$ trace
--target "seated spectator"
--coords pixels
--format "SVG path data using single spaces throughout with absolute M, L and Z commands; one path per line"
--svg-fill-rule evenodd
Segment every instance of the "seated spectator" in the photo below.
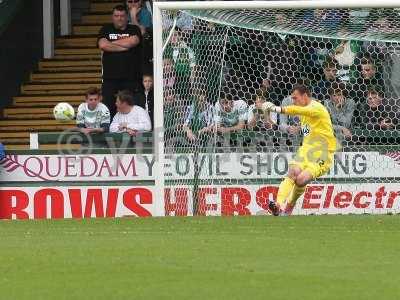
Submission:
M 344 138 L 350 138 L 352 134 L 350 130 L 353 117 L 356 105 L 353 99 L 347 97 L 347 92 L 345 83 L 333 83 L 329 91 L 330 99 L 325 101 L 325 105 L 330 114 L 332 122 L 336 137 L 337 137 L 341 140 Z
M 127 89 L 134 93 L 139 91 L 141 79 L 142 61 L 142 53 L 140 45 L 142 38 L 141 32 L 138 26 L 128 24 L 128 13 L 124 5 L 120 5 L 114 6 L 112 18 L 113 23 L 105 25 L 101 28 L 98 38 L 98 47 L 103 51 L 102 56 L 102 86 L 103 102 L 110 109 L 111 118 L 115 113 L 115 95 L 118 91 Z
M 233 101 L 231 94 L 221 94 L 221 98 L 215 105 L 215 121 L 218 133 L 225 133 L 239 131 L 244 129 L 247 119 L 248 107 L 245 101 L 239 100 Z
M 328 30 L 333 30 L 333 31 L 337 30 L 342 20 L 343 16 L 340 11 L 333 9 L 312 9 L 310 10 L 306 10 L 303 17 L 303 24 L 301 25 L 308 27 L 312 26 L 313 27 L 320 28 Z
M 101 103 L 101 93 L 99 89 L 95 87 L 89 89 L 86 93 L 86 102 L 79 105 L 76 119 L 77 125 L 81 132 L 86 134 L 95 133 L 105 133 L 109 131 L 110 121 L 110 114 L 109 110 L 105 104 Z
M 256 94 L 255 103 L 249 106 L 247 120 L 247 125 L 248 129 L 257 131 L 264 130 L 272 129 L 276 129 L 277 125 L 277 114 L 273 112 L 266 113 L 262 110 L 262 106 L 266 101 L 266 96 L 265 98 L 266 93 L 259 89 Z
M 140 92 L 135 95 L 135 98 L 136 104 L 140 106 L 146 110 L 149 115 L 151 119 L 152 125 L 153 128 L 154 126 L 154 99 L 153 80 L 153 76 L 151 75 L 147 74 L 143 75 L 143 91 Z
M 367 98 L 365 102 L 359 104 L 358 112 L 357 113 L 358 119 L 358 123 L 359 127 L 364 128 L 368 130 L 382 130 L 393 129 L 397 123 L 396 113 L 392 109 L 392 107 L 387 106 L 383 105 L 383 101 L 384 97 L 383 92 L 373 86 L 368 88 Z
M 361 59 L 360 71 L 359 75 L 352 85 L 352 92 L 356 101 L 359 102 L 365 100 L 367 97 L 367 90 L 369 86 L 375 86 L 381 89 L 385 86 L 383 81 L 382 74 L 378 73 L 375 64 L 368 58 Z
M 145 5 L 143 5 L 143 0 L 127 0 L 126 3 L 127 8 L 129 13 L 128 19 L 130 24 L 136 25 L 140 27 L 141 32 L 143 36 L 148 32 L 152 30 L 152 15 L 147 9 Z
M 134 100 L 133 94 L 128 90 L 124 90 L 119 92 L 118 92 L 116 101 L 117 113 L 114 117 L 112 122 L 110 126 L 110 132 L 114 132 L 119 133 L 127 132 L 129 135 L 134 136 L 141 131 L 151 131 L 151 121 L 149 115 L 141 106 L 135 105 Z
M 329 93 L 328 92 L 331 87 L 332 83 L 337 82 L 337 62 L 333 59 L 329 58 L 324 62 L 323 67 L 324 78 L 319 81 L 316 85 L 313 90 L 313 96 L 318 99 L 320 100 L 324 100 L 328 98 L 329 97 Z
M 211 104 L 207 102 L 207 99 L 205 93 L 200 92 L 196 103 L 193 103 L 188 107 L 184 124 L 183 128 L 186 134 L 187 139 L 192 143 L 197 141 L 200 139 L 204 142 L 206 142 L 207 138 L 201 138 L 205 133 L 212 132 L 214 128 L 213 120 L 214 116 L 213 112 L 213 108 Z

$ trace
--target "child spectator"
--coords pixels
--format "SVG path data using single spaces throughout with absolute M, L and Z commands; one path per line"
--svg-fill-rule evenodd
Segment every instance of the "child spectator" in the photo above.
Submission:
M 109 110 L 105 104 L 101 103 L 101 93 L 99 89 L 95 87 L 87 89 L 89 90 L 86 93 L 86 102 L 79 105 L 76 119 L 77 125 L 81 132 L 86 134 L 95 133 L 105 133 L 109 131 L 110 121 L 110 114 Z
M 350 130 L 351 124 L 353 118 L 356 105 L 353 99 L 347 97 L 346 85 L 343 83 L 333 83 L 329 91 L 330 99 L 325 101 L 325 105 L 330 114 L 332 122 L 336 137 L 337 137 L 341 140 L 344 138 L 350 138 L 352 134 Z
M 382 91 L 374 87 L 368 87 L 367 100 L 363 103 L 359 103 L 358 115 L 358 119 L 359 127 L 364 128 L 368 130 L 382 130 L 393 129 L 397 122 L 396 118 L 396 114 L 391 107 L 383 105 L 383 100 L 384 96 Z
M 141 106 L 135 105 L 134 100 L 133 94 L 128 90 L 122 90 L 117 95 L 116 105 L 118 113 L 114 117 L 112 122 L 110 126 L 110 132 L 114 132 L 119 133 L 127 132 L 129 135 L 134 136 L 140 131 L 151 131 L 151 122 L 150 118 L 148 114 Z
M 332 83 L 336 82 L 337 80 L 337 62 L 333 59 L 329 58 L 324 62 L 323 67 L 324 78 L 319 81 L 313 91 L 313 96 L 318 99 L 320 100 L 324 100 L 328 98 L 329 97 L 329 93 L 328 92 L 331 87 Z
M 245 123 L 247 120 L 248 107 L 245 101 L 239 100 L 233 101 L 231 94 L 221 94 L 221 98 L 215 105 L 215 122 L 217 126 L 217 131 L 221 133 L 225 133 L 237 131 L 241 130 L 245 127 Z
M 153 80 L 153 76 L 147 74 L 143 76 L 143 91 L 140 92 L 135 95 L 136 104 L 140 106 L 146 110 L 150 117 L 152 124 L 153 128 L 154 126 L 154 99 Z

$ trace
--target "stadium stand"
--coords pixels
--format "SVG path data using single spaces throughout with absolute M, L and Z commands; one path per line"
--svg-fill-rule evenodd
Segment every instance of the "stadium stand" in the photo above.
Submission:
M 58 132 L 75 126 L 75 122 L 61 123 L 54 120 L 52 113 L 52 109 L 56 103 L 64 101 L 72 104 L 75 108 L 84 101 L 84 94 L 86 89 L 93 86 L 101 87 L 101 62 L 100 51 L 97 47 L 97 35 L 100 28 L 103 24 L 109 22 L 111 8 L 122 1 L 110 1 L 91 1 L 89 12 L 83 15 L 80 23 L 73 25 L 71 36 L 57 38 L 55 42 L 55 57 L 51 59 L 42 59 L 38 64 L 36 70 L 32 71 L 29 80 L 21 85 L 20 94 L 13 97 L 13 104 L 3 109 L 3 117 L 0 121 L 0 139 L 5 145 L 7 149 L 27 149 L 29 145 L 29 132 Z M 59 147 L 53 143 L 41 144 L 41 149 L 53 149 Z

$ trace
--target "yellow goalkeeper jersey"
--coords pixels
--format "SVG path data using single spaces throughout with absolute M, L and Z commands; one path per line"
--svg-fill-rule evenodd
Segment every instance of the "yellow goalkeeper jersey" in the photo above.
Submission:
M 336 151 L 337 147 L 336 140 L 329 112 L 327 110 L 322 104 L 314 100 L 312 100 L 309 105 L 305 106 L 298 106 L 294 105 L 286 106 L 282 108 L 282 113 L 290 115 L 296 115 L 300 116 L 302 132 L 304 136 L 303 143 L 302 147 L 313 147 L 317 144 L 326 143 L 328 151 Z

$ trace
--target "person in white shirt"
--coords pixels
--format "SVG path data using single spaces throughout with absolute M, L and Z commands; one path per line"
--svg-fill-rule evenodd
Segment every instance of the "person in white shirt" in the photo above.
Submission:
M 127 132 L 129 135 L 134 136 L 139 132 L 151 131 L 151 121 L 149 115 L 146 110 L 139 106 L 134 104 L 134 98 L 132 93 L 128 90 L 124 90 L 119 92 L 118 91 L 116 103 L 117 112 L 110 126 L 110 132 L 116 133 L 120 133 Z
M 110 124 L 110 112 L 106 105 L 100 102 L 102 98 L 100 89 L 93 87 L 88 89 L 86 93 L 86 102 L 79 105 L 76 120 L 77 126 L 81 132 L 86 134 L 95 133 L 101 133 L 108 132 Z
M 217 131 L 221 133 L 225 133 L 237 131 L 244 129 L 247 118 L 248 111 L 248 107 L 246 102 L 242 100 L 238 100 L 234 101 L 229 93 L 221 97 L 219 101 L 215 105 L 215 122 L 217 126 Z

